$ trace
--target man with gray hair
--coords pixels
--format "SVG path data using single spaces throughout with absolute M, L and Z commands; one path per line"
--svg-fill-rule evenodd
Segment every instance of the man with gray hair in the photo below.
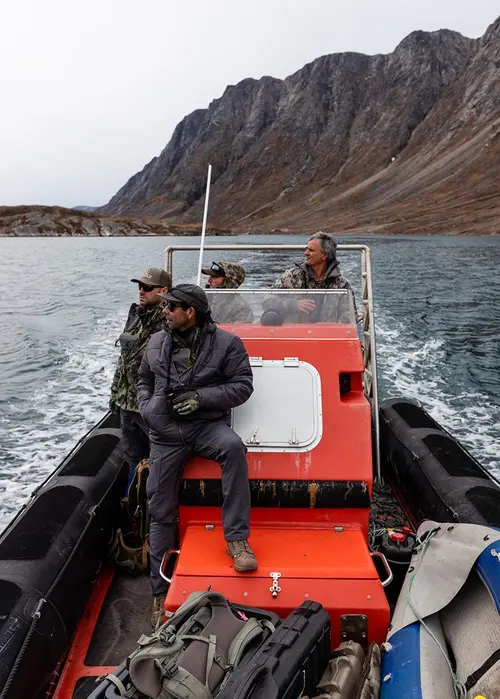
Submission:
M 283 272 L 275 282 L 272 288 L 281 289 L 348 289 L 352 291 L 354 301 L 354 293 L 349 283 L 340 273 L 339 262 L 336 256 L 337 242 L 331 234 L 319 230 L 309 238 L 304 255 L 304 263 L 298 264 L 294 267 Z M 311 313 L 315 307 L 315 302 L 310 298 L 297 301 L 298 310 L 306 315 Z

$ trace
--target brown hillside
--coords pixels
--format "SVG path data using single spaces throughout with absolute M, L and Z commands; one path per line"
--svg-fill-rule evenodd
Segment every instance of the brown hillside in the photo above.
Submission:
M 213 224 L 241 231 L 282 227 L 305 232 L 321 227 L 342 231 L 366 230 L 394 232 L 499 233 L 500 195 L 499 135 L 500 131 L 500 18 L 477 40 L 468 39 L 453 31 L 414 32 L 403 40 L 392 54 L 372 56 L 352 53 L 335 54 L 317 59 L 283 81 L 268 77 L 257 80 L 249 79 L 229 88 L 205 110 L 197 110 L 181 121 L 163 152 L 129 180 L 102 210 L 105 214 L 148 217 L 189 222 L 201 220 L 207 163 L 213 164 L 210 218 Z

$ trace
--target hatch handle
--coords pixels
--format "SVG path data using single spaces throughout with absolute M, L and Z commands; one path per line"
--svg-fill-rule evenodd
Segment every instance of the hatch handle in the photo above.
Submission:
M 176 549 L 169 549 L 163 556 L 159 570 L 161 578 L 170 584 L 172 582 L 173 574 L 178 555 L 180 554 L 180 550 Z
M 246 439 L 246 443 L 249 444 L 253 444 L 257 445 L 260 444 L 260 440 L 257 437 L 257 435 L 259 428 L 258 426 L 254 428 L 252 435 L 250 438 Z
M 382 587 L 388 586 L 393 580 L 393 574 L 388 562 L 384 554 L 379 551 L 374 551 L 370 553 L 372 557 L 377 557 L 381 559 L 383 565 L 388 576 L 385 580 L 381 580 Z

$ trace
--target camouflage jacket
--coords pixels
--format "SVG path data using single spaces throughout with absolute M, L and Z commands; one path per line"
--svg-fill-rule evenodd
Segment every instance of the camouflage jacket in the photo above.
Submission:
M 218 295 L 215 293 L 210 295 L 211 313 L 213 320 L 219 324 L 244 323 L 253 323 L 253 311 L 245 299 L 242 294 L 222 294 Z M 244 268 L 237 264 L 233 263 L 224 262 L 225 275 L 224 284 L 218 288 L 225 289 L 236 289 L 240 287 L 245 278 Z
M 112 382 L 110 399 L 119 408 L 130 411 L 139 412 L 137 397 L 137 375 L 144 351 L 151 336 L 164 328 L 163 304 L 157 304 L 152 308 L 148 309 L 132 303 L 124 329 L 117 342 L 121 344 L 121 354 L 118 360 L 116 371 Z
M 311 269 L 303 263 L 282 273 L 274 283 L 272 288 L 281 289 L 316 289 L 320 290 L 341 289 L 347 289 L 351 291 L 353 300 L 356 319 L 359 320 L 356 304 L 354 292 L 346 278 L 340 274 L 339 266 L 339 262 L 335 259 L 326 270 L 325 278 L 321 280 L 316 280 Z M 323 316 L 320 320 L 326 320 L 325 311 L 327 310 L 323 308 Z M 298 317 L 294 319 L 288 317 L 289 323 L 293 320 L 300 322 Z M 301 321 L 307 320 L 307 316 L 303 316 Z M 287 311 L 287 317 L 290 315 Z
M 219 324 L 248 323 L 253 323 L 253 311 L 241 294 L 236 293 L 232 294 L 214 294 L 210 295 L 211 313 L 213 320 Z
M 316 280 L 310 268 L 306 265 L 302 264 L 287 270 L 275 281 L 273 288 L 282 289 L 351 289 L 349 282 L 340 274 L 339 267 L 339 263 L 336 259 L 327 269 L 324 280 Z

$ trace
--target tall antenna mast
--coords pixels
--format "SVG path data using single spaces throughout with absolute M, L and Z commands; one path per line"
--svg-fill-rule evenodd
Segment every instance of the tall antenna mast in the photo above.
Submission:
M 202 263 L 206 230 L 210 189 L 212 164 L 209 164 L 208 167 L 207 182 L 205 200 L 202 228 L 198 269 L 196 285 L 200 286 L 201 278 Z

